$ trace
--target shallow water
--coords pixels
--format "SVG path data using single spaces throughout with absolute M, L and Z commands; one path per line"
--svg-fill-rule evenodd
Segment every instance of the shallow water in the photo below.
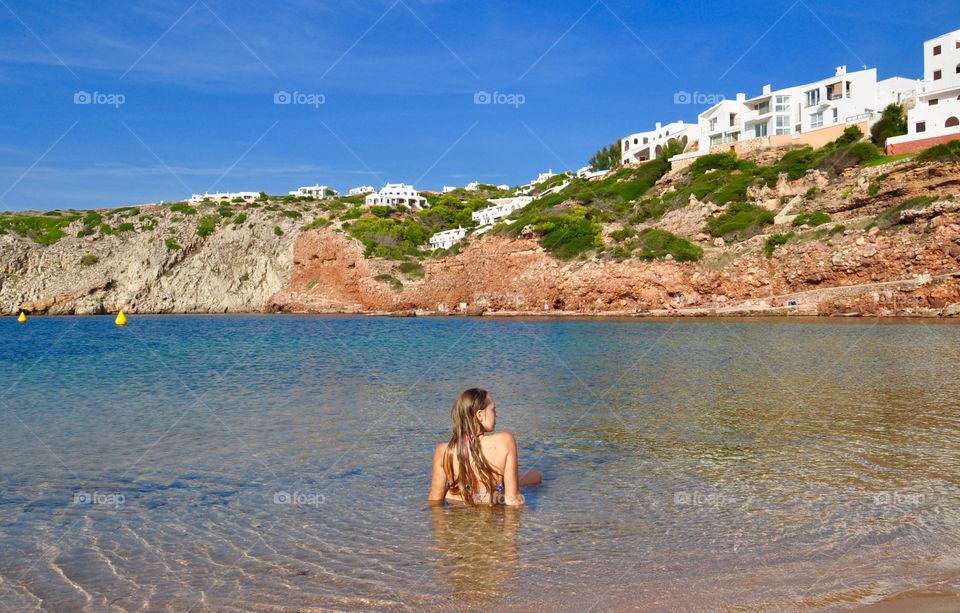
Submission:
M 871 321 L 523 320 L 261 316 L 134 317 L 124 330 L 108 318 L 33 318 L 24 326 L 5 318 L 0 328 L 0 610 L 287 610 L 320 609 L 436 610 L 505 607 L 515 610 L 835 610 L 920 586 L 957 587 L 960 461 L 960 326 L 935 323 L 879 323 Z M 432 447 L 448 435 L 450 405 L 459 389 L 486 386 L 498 401 L 498 428 L 517 433 L 523 469 L 534 465 L 545 474 L 544 486 L 528 491 L 525 509 L 430 509 L 425 503 Z

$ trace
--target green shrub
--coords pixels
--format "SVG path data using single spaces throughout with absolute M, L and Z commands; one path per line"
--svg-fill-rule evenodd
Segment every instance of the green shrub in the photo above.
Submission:
M 871 196 L 875 196 L 879 193 L 881 186 L 877 183 L 871 183 L 868 188 L 868 194 Z
M 170 211 L 180 213 L 186 215 L 197 215 L 197 209 L 189 205 L 185 202 L 178 202 L 170 205 Z
M 218 212 L 222 218 L 228 218 L 234 215 L 233 209 L 228 206 L 222 206 L 218 208 Z
M 115 230 L 118 233 L 133 231 L 135 230 L 135 225 L 130 222 L 125 222 L 118 225 Z
M 115 231 L 109 224 L 103 223 L 98 227 L 103 235 L 111 235 L 115 234 Z
M 686 239 L 661 229 L 647 228 L 639 233 L 636 238 L 628 243 L 628 248 L 632 250 L 639 249 L 638 257 L 648 260 L 658 259 L 671 255 L 675 261 L 681 262 L 699 260 L 703 254 L 702 248 Z
M 884 147 L 887 139 L 891 137 L 907 134 L 908 130 L 907 115 L 903 107 L 897 104 L 891 104 L 884 109 L 882 113 L 881 119 L 877 121 L 871 129 L 871 139 L 874 145 Z
M 331 224 L 330 220 L 323 217 L 318 217 L 311 222 L 306 224 L 302 227 L 302 231 L 310 231 L 308 230 L 323 228 Z
M 758 233 L 764 226 L 772 224 L 774 220 L 774 214 L 766 209 L 747 203 L 734 203 L 729 205 L 727 211 L 720 215 L 707 220 L 706 231 L 714 236 L 728 238 L 736 238 L 742 240 Z
M 383 206 L 379 205 L 371 207 L 371 212 L 376 216 L 382 218 L 386 218 L 390 216 L 391 208 L 390 206 Z
M 205 237 L 213 234 L 220 221 L 219 215 L 204 215 L 199 218 L 196 233 L 198 236 Z
M 302 214 L 300 212 L 293 210 L 287 210 L 283 212 L 283 215 L 289 218 L 296 219 L 302 218 Z
M 424 275 L 424 269 L 422 265 L 416 262 L 402 262 L 399 266 L 399 271 L 404 274 L 406 274 L 414 278 L 422 278 Z
M 283 230 L 278 226 L 275 226 L 274 230 L 274 234 L 277 236 L 283 236 L 284 234 Z
M 567 213 L 553 216 L 549 221 L 545 221 L 538 224 L 538 233 L 542 234 L 540 244 L 548 251 L 560 259 L 568 260 L 587 251 L 603 246 L 600 237 L 601 226 L 593 220 L 588 210 L 581 207 L 576 207 Z
M 804 225 L 813 226 L 818 226 L 831 221 L 831 217 L 827 214 L 821 211 L 816 211 L 814 212 L 803 212 L 796 216 L 793 221 L 793 226 L 800 226 Z
M 67 235 L 64 229 L 74 221 L 81 217 L 76 214 L 53 217 L 49 216 L 19 213 L 0 215 L 0 228 L 4 233 L 11 232 L 29 238 L 42 245 L 54 244 L 62 238 Z
M 927 149 L 921 152 L 917 156 L 917 160 L 940 160 L 957 159 L 960 154 L 960 140 L 956 140 L 941 144 Z
M 342 221 L 356 219 L 360 218 L 363 212 L 361 208 L 354 208 L 343 213 L 338 217 Z
M 613 169 L 621 165 L 621 141 L 618 140 L 604 147 L 603 147 L 594 154 L 589 161 L 590 169 L 594 171 Z
M 175 251 L 183 248 L 178 244 L 174 238 L 168 238 L 165 240 L 165 244 L 168 250 Z
M 767 238 L 762 249 L 768 258 L 772 257 L 776 247 L 785 244 L 796 235 L 793 231 L 785 234 L 774 234 Z
M 80 262 L 81 266 L 89 266 L 93 265 L 97 263 L 99 259 L 97 255 L 90 253 L 81 257 Z
M 937 198 L 929 196 L 919 196 L 910 199 L 898 205 L 889 208 L 879 214 L 876 218 L 875 223 L 882 229 L 886 229 L 891 227 L 900 223 L 900 214 L 904 211 L 910 209 L 920 209 L 924 208 L 937 200 Z
M 233 224 L 240 225 L 244 223 L 248 218 L 247 214 L 242 212 L 233 218 Z
M 632 237 L 636 236 L 636 232 L 631 226 L 627 226 L 622 229 L 610 232 L 610 237 L 614 240 L 620 242 Z
M 374 279 L 381 282 L 385 282 L 391 285 L 392 288 L 397 292 L 402 291 L 403 285 L 401 281 L 395 277 L 389 274 L 380 274 L 376 276 L 375 275 Z

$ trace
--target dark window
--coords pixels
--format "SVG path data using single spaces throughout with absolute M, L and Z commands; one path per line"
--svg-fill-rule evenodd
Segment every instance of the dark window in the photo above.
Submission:
M 636 138 L 635 137 L 634 142 L 635 145 L 638 144 L 638 139 Z
M 939 101 L 939 100 L 935 98 L 929 100 L 928 105 L 933 106 L 938 105 Z
M 940 80 L 942 77 L 942 71 L 940 70 L 935 70 L 933 74 L 933 79 L 936 80 Z
M 960 120 L 956 117 L 949 117 L 946 121 L 944 126 L 948 128 L 952 127 L 956 127 L 960 124 Z
M 921 132 L 925 132 L 926 128 L 926 126 L 925 122 L 918 122 L 916 125 L 916 132 L 921 133 Z
M 933 55 L 935 56 L 940 55 L 942 51 L 942 47 L 940 45 L 933 47 Z
M 958 64 L 956 68 L 957 75 L 958 74 L 960 74 L 960 64 Z

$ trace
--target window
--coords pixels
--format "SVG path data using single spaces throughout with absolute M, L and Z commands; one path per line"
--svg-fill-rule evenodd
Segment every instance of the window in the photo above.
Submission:
M 925 132 L 926 130 L 926 126 L 925 122 L 917 122 L 916 127 L 916 132 L 918 133 Z
M 833 123 L 837 123 L 839 118 L 839 109 L 837 108 L 833 108 L 832 111 L 832 115 Z
M 638 139 L 636 138 L 634 138 L 633 143 L 635 145 L 639 144 L 638 143 Z
M 933 55 L 936 56 L 940 55 L 942 52 L 942 48 L 939 44 L 938 46 L 933 47 Z
M 946 128 L 957 127 L 960 123 L 960 118 L 953 116 L 955 117 L 950 117 L 946 120 L 945 125 Z
M 836 100 L 843 97 L 844 82 L 838 82 L 827 86 L 827 96 L 828 100 Z
M 940 80 L 942 77 L 942 70 L 935 70 L 933 74 L 933 79 L 936 80 Z
M 819 128 L 823 126 L 824 121 L 824 116 L 823 112 L 819 112 L 811 114 L 811 128 Z
M 754 135 L 756 138 L 765 137 L 768 135 L 768 125 L 769 124 L 765 123 L 755 125 L 755 131 Z
M 643 144 L 645 144 L 645 145 L 649 143 L 649 139 L 648 137 L 644 137 L 643 140 Z
M 776 124 L 775 122 L 776 129 L 775 131 L 777 135 L 787 135 L 791 134 L 791 126 L 790 128 L 791 119 L 789 115 L 777 115 L 776 118 Z
M 775 111 L 778 113 L 786 113 L 790 111 L 789 105 L 790 105 L 790 96 L 779 96 L 779 95 L 775 97 Z
M 806 92 L 806 106 L 810 107 L 814 106 L 820 102 L 820 89 L 814 89 Z
M 737 114 L 735 113 L 730 113 L 729 124 L 730 127 L 735 127 L 737 124 Z
M 717 126 L 717 118 L 713 118 L 709 120 L 709 130 L 711 131 L 715 131 Z
M 960 74 L 960 64 L 958 64 L 956 68 L 957 75 L 958 74 Z
M 934 106 L 938 105 L 939 101 L 937 98 L 933 98 L 928 101 L 928 105 L 930 106 Z
M 758 114 L 762 115 L 770 112 L 770 101 L 768 100 L 758 104 L 755 108 Z M 960 67 L 957 68 L 960 70 Z

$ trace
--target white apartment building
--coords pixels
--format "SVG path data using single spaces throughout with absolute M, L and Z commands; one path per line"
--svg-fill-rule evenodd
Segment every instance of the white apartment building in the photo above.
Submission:
M 908 153 L 960 138 L 960 29 L 924 42 L 924 78 L 917 83 L 917 99 L 915 107 L 908 111 L 908 134 L 887 139 L 887 154 Z
M 482 226 L 492 225 L 497 221 L 507 217 L 515 211 L 527 206 L 534 199 L 529 196 L 518 196 L 518 197 L 494 199 L 490 200 L 494 205 L 472 213 L 472 219 Z
M 376 190 L 373 186 L 360 186 L 350 189 L 348 192 L 349 196 L 354 196 L 367 194 L 372 193 Z
M 365 198 L 365 206 L 372 206 L 379 205 L 384 206 L 406 206 L 415 210 L 421 210 L 429 205 L 427 201 L 412 185 L 400 184 L 387 184 L 377 192 L 368 194 Z
M 916 88 L 911 80 L 895 77 L 878 82 L 876 68 L 847 73 L 846 66 L 839 66 L 834 76 L 811 83 L 775 90 L 769 85 L 763 86 L 761 95 L 749 99 L 738 93 L 735 99 L 722 101 L 700 114 L 698 120 L 700 130 L 698 155 L 732 149 L 740 151 L 769 146 L 796 144 L 820 147 L 838 138 L 847 126 L 858 125 L 865 134 L 880 117 L 883 108 L 892 103 L 899 103 L 913 96 Z
M 452 245 L 461 241 L 466 236 L 466 230 L 459 226 L 457 229 L 447 230 L 433 234 L 429 240 L 431 249 L 449 249 Z
M 189 198 L 189 202 L 194 203 L 199 203 L 206 199 L 213 201 L 232 201 L 239 198 L 246 202 L 252 202 L 258 199 L 260 195 L 259 192 L 231 192 L 221 193 L 219 192 L 211 194 L 206 192 L 203 194 L 194 194 Z
M 685 148 L 689 143 L 698 142 L 700 137 L 700 124 L 686 124 L 681 120 L 664 126 L 658 121 L 654 130 L 629 135 L 621 140 L 621 162 L 624 164 L 647 161 L 656 159 L 671 140 L 675 140 L 683 144 Z
M 301 187 L 294 191 L 290 191 L 288 195 L 300 197 L 308 197 L 321 198 L 328 197 L 327 193 L 332 191 L 332 196 L 339 196 L 338 192 L 327 186 L 316 184 L 318 185 Z

